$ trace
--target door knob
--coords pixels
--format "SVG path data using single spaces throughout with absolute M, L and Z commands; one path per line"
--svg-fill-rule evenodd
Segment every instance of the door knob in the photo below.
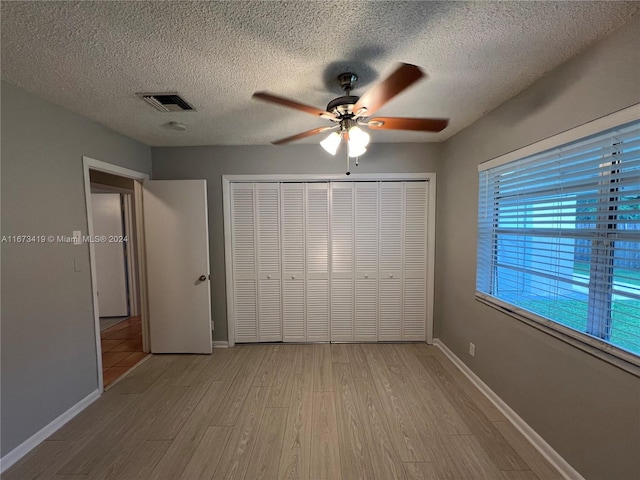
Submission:
M 364 278 L 367 279 L 368 278 L 368 274 L 364 274 Z
M 291 279 L 294 279 L 295 281 L 295 277 L 296 278 L 294 274 L 293 276 L 292 274 Z
M 271 279 L 271 275 L 267 275 L 267 279 Z
M 394 277 L 392 273 L 391 275 L 390 273 L 389 278 L 393 279 Z
M 200 281 L 203 282 L 207 280 L 207 276 L 205 275 L 201 275 L 199 278 Z

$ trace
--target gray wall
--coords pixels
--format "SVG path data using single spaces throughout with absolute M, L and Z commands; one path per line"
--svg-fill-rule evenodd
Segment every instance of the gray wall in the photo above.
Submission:
M 544 77 L 528 89 L 445 143 L 445 158 L 438 169 L 437 228 L 436 335 L 532 427 L 587 479 L 640 479 L 640 379 L 474 300 L 475 283 L 478 176 L 477 164 L 636 103 L 640 101 L 640 19 L 636 18 L 623 28 Z M 469 341 L 476 344 L 475 358 L 467 355 Z
M 207 179 L 208 190 L 210 258 L 213 320 L 215 325 L 213 340 L 227 340 L 225 271 L 222 190 L 222 174 L 343 174 L 346 169 L 346 162 L 343 156 L 336 158 L 327 154 L 319 145 L 263 146 L 199 147 L 153 148 L 153 179 Z M 352 167 L 352 173 L 411 173 L 434 172 L 441 149 L 441 144 L 373 144 L 362 158 L 359 167 Z
M 88 245 L 74 246 L 67 244 L 3 244 L 1 250 L 2 309 L 1 378 L 1 456 L 7 453 L 96 389 L 98 384 Z M 1 85 L 2 157 L 2 177 L 1 181 L 2 235 L 71 235 L 72 230 L 87 231 L 82 159 L 84 155 L 136 170 L 151 173 L 151 157 L 149 148 L 3 81 Z M 82 271 L 74 271 L 74 260 Z

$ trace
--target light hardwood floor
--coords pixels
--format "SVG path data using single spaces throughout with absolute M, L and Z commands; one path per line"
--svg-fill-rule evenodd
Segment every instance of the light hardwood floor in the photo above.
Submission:
M 326 344 L 322 345 L 249 345 L 215 351 L 212 356 L 178 355 L 153 356 L 108 390 L 102 397 L 1 476 L 5 480 L 87 479 L 174 480 L 222 479 L 272 480 L 285 479 L 327 480 L 462 479 L 542 480 L 562 478 L 438 349 L 421 344 Z

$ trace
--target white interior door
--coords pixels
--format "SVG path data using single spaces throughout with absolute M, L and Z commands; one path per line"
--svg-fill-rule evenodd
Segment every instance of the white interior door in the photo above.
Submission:
M 278 183 L 257 183 L 255 189 L 257 218 L 258 270 L 258 333 L 260 342 L 273 342 L 282 341 L 281 265 L 280 244 L 280 191 Z
M 353 182 L 303 182 L 291 183 L 261 182 L 253 183 L 231 182 L 230 187 L 228 279 L 230 283 L 228 308 L 235 330 L 235 343 L 276 341 L 295 342 L 325 342 L 426 340 L 427 294 L 429 184 L 425 181 L 358 181 Z
M 251 183 L 234 183 L 231 189 L 231 201 L 232 223 L 231 228 L 232 246 L 233 282 L 233 309 L 235 320 L 235 342 L 258 342 L 258 318 L 257 305 L 258 301 L 256 239 L 255 186 Z
M 331 341 L 354 341 L 354 258 L 354 182 L 331 183 Z
M 201 180 L 144 181 L 143 198 L 148 294 L 151 351 L 155 353 L 212 353 L 212 334 L 209 271 L 209 253 L 206 182 Z
M 378 341 L 378 182 L 357 182 L 355 186 L 355 257 L 356 261 L 355 270 L 355 340 L 362 341 Z
M 402 291 L 403 281 L 403 217 L 403 182 L 381 182 L 380 190 L 379 270 L 380 274 L 379 289 L 379 341 L 395 341 L 402 340 L 403 307 L 402 303 L 403 297 Z
M 402 340 L 426 341 L 426 318 L 427 314 L 426 295 L 427 286 L 426 281 L 427 259 L 427 218 L 428 182 L 404 182 L 404 217 L 403 248 L 404 252 L 403 319 L 403 333 Z
M 307 183 L 306 188 L 306 222 L 305 235 L 307 259 L 306 284 L 306 303 L 307 341 L 329 341 L 330 337 L 329 283 L 329 216 L 328 183 Z
M 282 251 L 283 327 L 283 341 L 288 342 L 306 342 L 305 289 L 305 258 L 305 234 L 304 230 L 305 220 L 305 187 L 303 183 L 282 183 L 281 188 L 281 233 Z
M 128 315 L 127 286 L 124 251 L 125 245 L 121 242 L 102 242 L 94 244 L 99 317 L 115 317 Z M 95 193 L 91 195 L 92 216 L 94 236 L 117 237 L 123 237 L 123 221 L 120 194 Z

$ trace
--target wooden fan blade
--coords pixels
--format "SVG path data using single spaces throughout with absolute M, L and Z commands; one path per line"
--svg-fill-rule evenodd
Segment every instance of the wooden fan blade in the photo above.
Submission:
M 449 119 L 417 118 L 378 117 L 369 120 L 367 126 L 373 129 L 400 130 L 407 130 L 433 132 L 439 132 L 446 128 L 449 122 Z
M 320 127 L 315 129 L 300 133 L 296 135 L 272 142 L 273 145 L 279 145 L 289 143 L 294 141 L 300 139 L 315 135 L 329 130 L 333 130 L 337 128 L 337 126 L 332 126 L 328 127 Z
M 370 89 L 358 100 L 353 109 L 354 113 L 359 116 L 370 116 L 390 100 L 417 81 L 426 75 L 420 68 L 414 65 L 402 63 L 394 72 L 381 82 L 375 85 Z
M 252 97 L 256 99 L 290 108 L 312 114 L 313 115 L 337 121 L 338 119 L 331 113 L 312 106 L 300 103 L 290 99 L 271 94 L 267 92 L 255 92 Z

